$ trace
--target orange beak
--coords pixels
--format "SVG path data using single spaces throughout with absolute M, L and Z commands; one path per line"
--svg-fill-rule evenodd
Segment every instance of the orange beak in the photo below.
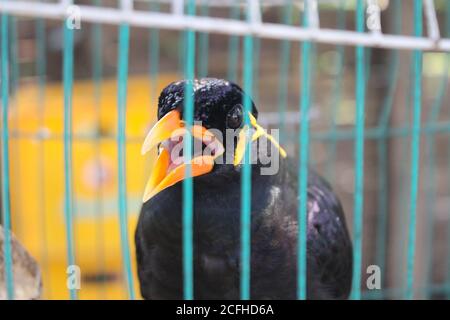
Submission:
M 143 198 L 144 203 L 160 192 L 168 187 L 180 182 L 186 178 L 186 163 L 184 162 L 177 164 L 180 160 L 179 154 L 174 154 L 171 141 L 176 141 L 180 144 L 180 138 L 186 135 L 187 131 L 178 111 L 173 110 L 160 119 L 152 128 L 145 139 L 141 149 L 141 154 L 144 155 L 159 144 L 161 144 L 158 156 L 150 177 L 146 185 Z M 212 171 L 215 159 L 224 153 L 224 148 L 222 144 L 214 135 L 214 134 L 203 127 L 198 125 L 191 126 L 191 133 L 194 138 L 198 139 L 211 150 L 213 150 L 213 155 L 206 155 L 194 156 L 190 161 L 192 177 L 203 175 Z

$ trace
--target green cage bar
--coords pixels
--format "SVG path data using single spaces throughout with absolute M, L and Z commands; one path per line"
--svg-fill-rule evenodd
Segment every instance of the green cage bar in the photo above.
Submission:
M 128 237 L 128 224 L 127 205 L 126 174 L 126 108 L 127 90 L 129 43 L 129 38 L 130 28 L 128 24 L 121 24 L 119 28 L 119 40 L 118 47 L 119 51 L 118 58 L 118 84 L 117 96 L 118 118 L 118 134 L 117 138 L 118 152 L 118 201 L 119 211 L 120 233 L 122 255 L 124 272 L 127 286 L 128 295 L 130 299 L 134 299 L 134 288 Z
M 240 286 L 240 296 L 242 300 L 250 300 L 250 296 L 251 280 L 250 276 L 251 268 L 251 174 L 251 142 L 250 129 L 246 133 L 246 145 L 243 159 L 241 175 L 241 219 L 240 223 L 241 229 L 241 263 Z M 253 90 L 253 58 L 254 44 L 252 35 L 247 35 L 244 37 L 243 60 L 243 88 L 246 93 L 243 100 L 244 120 L 244 128 L 251 128 L 250 118 L 249 115 L 252 109 L 251 102 L 251 98 Z M 246 17 L 247 21 L 252 20 L 249 9 Z M 249 8 L 251 5 L 250 1 L 246 2 Z
M 63 41 L 64 45 L 63 52 L 63 70 L 64 104 L 64 127 L 63 131 L 64 151 L 64 208 L 66 235 L 67 257 L 67 262 L 69 267 L 75 266 L 74 238 L 73 229 L 74 220 L 73 213 L 73 177 L 72 154 L 72 112 L 73 78 L 73 29 L 70 25 L 69 19 L 63 21 Z M 71 299 L 77 299 L 77 289 L 70 286 L 69 291 Z
M 241 300 L 250 300 L 250 272 L 251 240 L 251 166 L 250 162 L 251 152 L 251 138 L 248 131 L 247 133 L 246 140 L 246 145 L 241 174 L 241 269 L 240 284 Z M 252 66 L 253 36 L 244 36 L 244 69 L 243 73 L 244 81 L 244 90 L 246 94 L 244 97 L 244 124 L 248 129 L 251 126 L 248 112 L 251 112 L 251 103 L 250 99 L 252 92 Z
M 310 136 L 309 135 L 309 113 L 311 101 L 311 41 L 303 41 L 301 48 L 301 69 L 300 73 L 301 77 L 301 86 L 300 90 L 301 94 L 300 101 L 300 117 L 299 121 L 300 125 L 299 136 L 299 166 L 298 177 L 299 181 L 298 198 L 298 223 L 299 229 L 298 233 L 297 256 L 297 298 L 302 300 L 306 299 L 307 287 L 307 242 L 307 219 L 308 199 L 307 194 L 308 190 L 308 173 L 309 151 Z M 307 28 L 309 25 L 309 15 L 311 2 L 306 0 L 303 16 L 303 26 Z
M 407 270 L 407 285 L 405 295 L 405 299 L 412 299 L 414 295 L 414 263 L 416 243 L 417 205 L 418 197 L 419 175 L 420 138 L 421 126 L 421 121 L 422 77 L 422 52 L 419 50 L 414 50 L 413 55 L 413 115 L 411 137 L 411 160 L 410 175 L 411 179 L 410 196 L 410 205 L 408 235 Z M 414 0 L 414 36 L 422 36 L 422 9 L 423 5 L 422 0 Z
M 11 300 L 14 299 L 14 288 L 13 267 L 11 241 L 11 219 L 10 196 L 10 180 L 9 157 L 9 131 L 8 127 L 9 89 L 9 52 L 8 15 L 2 13 L 1 20 L 1 77 L 2 83 L 1 87 L 2 93 L 2 128 L 1 132 L 2 150 L 2 214 L 4 233 L 4 246 L 3 246 L 5 261 L 5 277 L 7 298 Z
M 417 202 L 419 182 L 420 140 L 422 102 L 421 104 L 422 94 L 422 51 L 418 50 L 414 50 L 413 55 L 413 115 L 411 135 L 411 166 L 410 170 L 411 186 L 410 192 L 409 215 L 408 240 L 406 286 L 405 299 L 412 299 L 414 295 L 414 262 L 416 247 Z M 422 36 L 422 0 L 414 0 L 414 36 Z
M 184 300 L 190 300 L 194 299 L 194 294 L 193 245 L 193 187 L 191 162 L 192 156 L 193 144 L 191 130 L 194 118 L 193 82 L 195 75 L 195 31 L 189 29 L 185 31 L 186 58 L 184 59 L 185 65 L 185 70 L 184 70 L 186 82 L 184 90 L 184 108 L 183 117 L 185 122 L 186 134 L 183 140 L 184 160 L 186 164 L 185 174 L 186 178 L 183 181 L 183 216 L 182 220 L 183 244 L 183 276 Z M 187 7 L 187 14 L 191 16 L 195 14 L 195 0 L 189 0 Z
M 436 135 L 450 133 L 450 121 L 439 119 L 445 108 L 449 81 L 450 53 L 445 54 L 443 74 L 439 74 L 427 121 L 422 122 L 423 51 L 413 49 L 409 72 L 404 72 L 409 83 L 406 112 L 400 116 L 408 121 L 394 126 L 389 123 L 401 80 L 400 49 L 391 49 L 386 74 L 381 75 L 387 84 L 376 126 L 366 128 L 366 93 L 378 78 L 370 78 L 371 66 L 379 61 L 369 46 L 356 45 L 354 90 L 356 99 L 354 128 L 340 128 L 337 121 L 344 95 L 346 45 L 336 45 L 335 65 L 336 69 L 326 110 L 331 110 L 331 119 L 326 121 L 330 129 L 326 131 L 312 131 L 309 116 L 314 100 L 313 87 L 322 77 L 314 63 L 316 54 L 314 41 L 301 41 L 300 74 L 299 132 L 290 132 L 285 128 L 289 99 L 289 87 L 292 40 L 280 40 L 276 90 L 282 141 L 299 142 L 298 195 L 297 299 L 307 299 L 307 208 L 308 168 L 315 164 L 310 149 L 312 142 L 324 143 L 329 158 L 325 164 L 327 180 L 336 183 L 337 142 L 354 143 L 353 264 L 351 299 L 433 297 L 441 294 L 450 297 L 450 223 L 445 256 L 444 281 L 434 284 L 433 249 L 439 194 L 438 164 L 441 159 Z M 1 13 L 1 56 L 2 126 L 1 131 L 2 215 L 5 232 L 5 274 L 8 299 L 14 299 L 11 233 L 12 224 L 16 233 L 20 234 L 20 204 L 10 199 L 10 183 L 16 189 L 20 180 L 17 174 L 9 172 L 11 159 L 20 157 L 14 153 L 20 144 L 12 144 L 9 139 L 38 139 L 37 180 L 43 183 L 46 175 L 46 141 L 63 141 L 64 181 L 64 214 L 67 266 L 74 266 L 80 257 L 75 247 L 75 225 L 77 218 L 74 203 L 73 142 L 79 140 L 89 142 L 96 148 L 96 157 L 100 158 L 101 132 L 75 134 L 72 129 L 74 73 L 74 31 L 69 19 L 63 22 L 63 133 L 51 134 L 16 132 L 9 116 L 15 113 L 15 96 L 21 76 L 31 76 L 27 65 L 19 72 L 18 50 L 20 41 L 17 25 L 19 17 Z M 193 143 L 191 130 L 194 118 L 193 78 L 209 76 L 209 47 L 214 31 L 197 31 L 193 29 L 180 29 L 179 64 L 186 80 L 183 118 L 188 129 L 184 141 L 186 169 L 186 177 L 183 181 L 182 241 L 183 245 L 183 298 L 189 300 L 194 299 L 194 205 L 192 170 L 191 166 Z M 128 228 L 128 208 L 126 150 L 128 142 L 137 142 L 139 137 L 127 137 L 126 130 L 128 75 L 131 25 L 119 24 L 119 36 L 117 68 L 117 137 L 108 137 L 117 141 L 118 180 L 117 197 L 121 252 L 126 288 L 130 299 L 135 299 Z M 244 125 L 250 128 L 251 97 L 258 105 L 258 64 L 264 65 L 266 54 L 260 57 L 261 40 L 253 34 L 242 35 L 238 32 L 228 37 L 228 60 L 227 79 L 239 82 L 242 63 Z M 252 190 L 251 139 L 248 131 L 241 172 L 240 297 L 245 300 L 251 299 L 251 230 Z M 364 155 L 367 139 L 374 145 L 378 173 L 374 179 L 378 190 L 374 197 L 375 208 L 373 232 L 377 236 L 369 242 L 374 251 L 362 252 L 368 230 L 363 233 L 364 209 L 364 181 L 366 160 Z M 388 248 L 400 253 L 395 259 L 407 262 L 388 268 L 401 277 L 400 285 L 375 292 L 361 291 L 364 275 L 362 259 L 373 253 L 373 259 L 383 272 L 388 266 Z M 38 127 L 45 128 L 46 97 L 47 49 L 46 19 L 38 17 L 36 21 L 36 77 L 38 104 Z M 416 232 L 423 229 L 417 216 L 420 182 L 420 166 L 426 164 L 428 182 L 424 194 L 426 215 L 424 252 L 424 281 L 419 284 L 415 278 Z M 97 122 L 100 126 L 103 67 L 101 26 L 92 21 L 91 57 Z M 151 97 L 156 98 L 162 41 L 159 28 L 149 28 L 148 55 Z M 389 185 L 389 160 L 391 139 L 402 138 L 400 161 L 411 160 L 411 164 L 400 169 L 400 184 L 410 184 L 410 189 L 390 190 Z M 339 0 L 335 2 L 338 29 L 346 29 L 346 11 L 355 7 L 356 32 L 364 33 L 366 0 Z M 40 262 L 44 273 L 51 263 L 45 217 L 47 190 L 40 188 L 38 201 L 42 238 Z M 402 35 L 402 0 L 391 0 L 389 6 L 393 34 Z M 423 37 L 424 0 L 414 0 L 414 36 Z M 103 241 L 102 211 L 106 211 L 100 190 L 96 196 L 97 244 Z M 186 0 L 182 2 L 188 15 L 194 16 L 198 4 L 202 16 L 208 16 L 210 9 L 205 1 Z M 240 19 L 242 7 L 248 15 L 244 18 L 250 22 L 251 0 L 243 2 L 236 0 L 229 13 L 232 19 Z M 282 24 L 293 25 L 294 0 L 287 0 L 280 5 Z M 388 245 L 387 238 L 391 218 L 395 225 L 406 225 L 399 232 L 399 241 Z M 446 38 L 450 30 L 450 2 L 435 2 L 439 12 L 444 4 L 446 12 Z M 100 274 L 106 270 L 103 246 L 96 248 Z M 308 28 L 310 21 L 307 13 L 312 1 L 304 0 L 302 26 Z M 420 163 L 421 137 L 426 140 L 426 163 Z M 68 287 L 71 300 L 79 298 L 77 288 Z M 149 10 L 160 10 L 159 3 L 151 0 Z M 381 272 L 382 286 L 387 285 L 387 273 Z M 390 210 L 395 206 L 398 214 L 391 217 Z M 98 6 L 103 0 L 92 0 Z M 46 278 L 44 290 L 50 287 Z M 240 47 L 241 36 L 243 40 L 242 53 Z
M 354 145 L 355 172 L 354 199 L 353 234 L 353 239 L 354 243 L 353 250 L 353 270 L 351 299 L 358 300 L 361 298 L 361 281 L 362 247 L 363 211 L 364 183 L 364 148 L 365 114 L 365 88 L 366 84 L 365 67 L 365 48 L 361 46 L 356 46 L 356 89 L 355 87 L 356 94 L 355 140 Z M 356 11 L 356 28 L 358 32 L 364 32 L 364 23 L 365 19 L 364 10 L 365 6 L 363 0 L 358 0 Z

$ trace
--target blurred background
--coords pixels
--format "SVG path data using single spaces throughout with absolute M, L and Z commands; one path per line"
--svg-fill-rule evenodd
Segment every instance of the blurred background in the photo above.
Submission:
M 66 286 L 66 242 L 64 217 L 63 104 L 62 67 L 63 23 L 58 20 L 10 16 L 10 146 L 12 231 L 39 263 L 43 278 L 43 298 L 58 299 L 70 297 Z M 84 23 L 81 11 L 81 28 L 74 32 L 73 140 L 73 188 L 75 259 L 82 271 L 80 299 L 119 299 L 128 297 L 123 276 L 118 214 L 117 137 L 117 90 L 118 26 Z M 410 129 L 412 109 L 412 90 L 411 51 L 366 48 L 366 126 L 364 176 L 363 277 L 363 299 L 401 298 L 405 289 L 410 177 Z M 449 93 L 450 53 L 429 52 L 423 55 L 423 101 L 415 279 L 416 298 L 450 299 L 450 98 Z M 350 230 L 352 226 L 354 185 L 355 47 L 313 44 L 312 84 L 313 100 L 310 116 L 312 138 L 310 162 L 331 184 L 342 201 Z M 134 232 L 145 183 L 152 166 L 153 158 L 140 156 L 141 143 L 156 117 L 157 97 L 162 88 L 183 76 L 185 52 L 183 31 L 131 27 L 130 35 L 128 89 L 126 120 L 126 172 L 128 225 L 134 275 Z M 261 123 L 267 128 L 280 128 L 282 142 L 291 158 L 297 157 L 300 90 L 300 43 L 255 38 L 253 99 L 260 111 Z M 216 34 L 196 33 L 196 76 L 225 78 L 242 85 L 242 37 Z M 409 35 L 413 33 L 413 1 L 379 0 L 383 33 Z M 355 0 L 320 0 L 319 4 L 320 28 L 355 30 Z M 285 0 L 262 6 L 262 22 L 301 25 L 303 2 Z M 245 20 L 245 8 L 240 1 L 197 1 L 197 15 Z M 450 1 L 443 0 L 435 2 L 442 36 L 450 37 Z M 366 266 L 380 265 L 382 273 L 382 290 L 366 290 Z M 135 0 L 135 10 L 170 12 L 169 2 Z M 118 0 L 92 0 L 73 3 L 117 8 Z

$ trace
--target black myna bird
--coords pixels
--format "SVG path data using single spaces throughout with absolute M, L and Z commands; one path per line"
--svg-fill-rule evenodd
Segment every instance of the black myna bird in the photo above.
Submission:
M 245 145 L 242 141 L 242 135 L 226 140 L 226 130 L 243 128 L 243 98 L 245 93 L 236 84 L 220 79 L 207 78 L 194 81 L 194 121 L 201 121 L 201 125 L 194 125 L 191 132 L 195 139 L 203 142 L 202 150 L 209 149 L 207 155 L 194 154 L 192 162 L 194 217 L 194 299 L 239 299 L 240 250 L 241 178 L 241 161 Z M 184 126 L 182 118 L 185 80 L 169 84 L 160 94 L 158 108 L 158 121 L 148 135 L 142 148 L 142 154 L 159 145 L 159 155 L 146 188 L 141 211 L 135 235 L 138 273 L 142 296 L 146 299 L 183 299 L 182 250 L 182 183 L 185 165 L 173 158 L 173 150 L 182 139 Z M 252 165 L 251 220 L 251 299 L 296 299 L 298 225 L 297 220 L 297 182 L 296 171 L 287 159 L 279 157 L 280 167 L 276 174 L 268 175 L 260 174 L 263 164 L 259 161 Z M 352 249 L 341 204 L 327 183 L 310 169 L 308 185 L 307 260 L 307 298 L 312 299 L 344 299 L 348 297 L 351 285 L 352 263 Z M 257 110 L 252 101 L 251 119 L 254 145 L 262 137 L 267 137 L 274 151 L 285 157 L 284 150 L 257 123 Z M 217 161 L 221 155 L 232 152 L 232 161 Z M 217 133 L 222 133 L 225 138 L 219 139 Z

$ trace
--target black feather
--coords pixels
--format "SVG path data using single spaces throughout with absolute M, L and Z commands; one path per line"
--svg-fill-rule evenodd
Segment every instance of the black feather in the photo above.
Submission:
M 282 159 L 280 169 L 276 175 L 260 175 L 261 164 L 252 165 L 251 220 L 251 299 L 296 299 L 296 293 L 298 224 L 297 219 L 297 186 L 296 169 L 291 163 Z M 194 192 L 194 294 L 196 299 L 239 299 L 240 221 L 240 166 L 217 165 L 211 173 L 193 178 Z M 307 267 L 307 298 L 312 299 L 347 299 L 351 286 L 352 264 L 352 249 L 341 204 L 329 185 L 311 169 L 308 184 Z M 142 296 L 147 299 L 182 299 L 182 184 L 178 183 L 157 194 L 143 205 L 135 235 L 138 272 Z M 195 111 L 196 119 L 205 121 L 202 115 L 206 113 L 206 124 L 216 128 L 221 125 L 222 107 L 230 108 L 242 99 L 242 90 L 236 85 L 223 80 L 211 79 L 202 79 L 205 91 L 195 91 Z M 182 81 L 171 85 L 162 92 L 159 102 L 159 118 L 182 103 L 182 98 L 176 98 L 176 92 L 182 96 Z

